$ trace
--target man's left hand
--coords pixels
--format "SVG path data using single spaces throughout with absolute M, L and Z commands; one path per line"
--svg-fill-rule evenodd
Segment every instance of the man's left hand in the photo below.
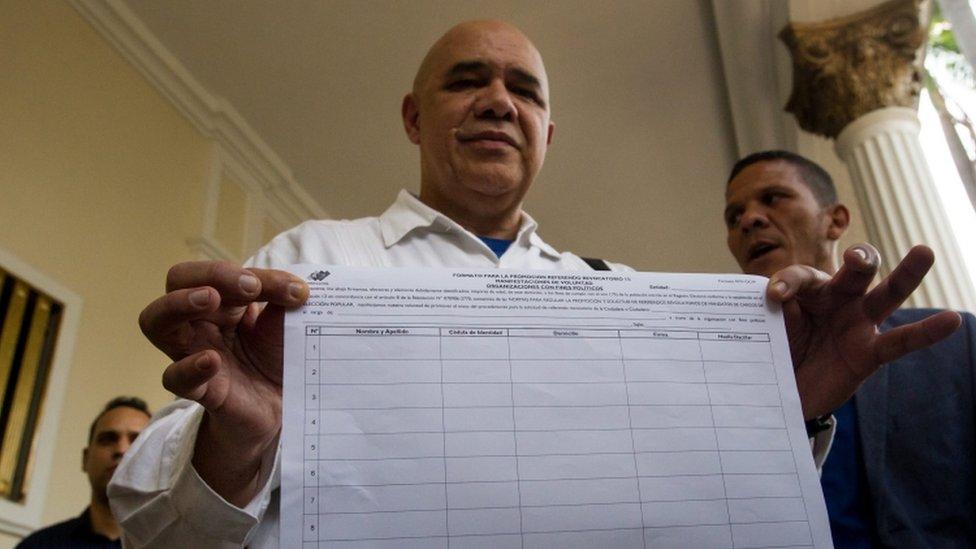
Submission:
M 773 274 L 767 287 L 767 297 L 782 304 L 795 373 L 805 420 L 831 413 L 847 401 L 863 382 L 884 364 L 911 352 L 931 345 L 947 337 L 960 326 L 961 318 L 957 312 L 943 311 L 920 321 L 879 333 L 878 326 L 914 291 L 934 262 L 933 251 L 924 245 L 912 248 L 895 269 L 871 291 L 867 290 L 880 265 L 880 253 L 870 245 L 860 244 L 845 250 L 842 268 L 832 277 L 808 266 L 794 265 Z

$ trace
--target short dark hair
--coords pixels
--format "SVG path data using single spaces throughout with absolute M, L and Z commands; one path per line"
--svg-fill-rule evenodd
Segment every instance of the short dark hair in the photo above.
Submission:
M 152 415 L 146 402 L 141 398 L 133 396 L 119 396 L 110 400 L 92 422 L 89 430 L 88 443 L 90 444 L 94 435 L 95 426 L 100 418 L 113 409 L 121 407 L 129 407 L 144 413 L 150 417 Z
M 795 167 L 799 173 L 801 181 L 811 190 L 821 207 L 830 206 L 838 202 L 837 192 L 831 176 L 821 166 L 809 159 L 798 154 L 782 150 L 769 150 L 753 153 L 741 159 L 734 165 L 727 181 L 727 187 L 736 176 L 747 167 L 758 162 L 769 161 L 784 161 Z

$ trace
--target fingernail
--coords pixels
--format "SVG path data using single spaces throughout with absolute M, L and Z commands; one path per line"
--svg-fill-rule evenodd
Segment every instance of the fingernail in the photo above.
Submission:
M 201 289 L 190 293 L 188 298 L 193 306 L 200 308 L 204 307 L 208 305 L 211 299 L 209 290 L 205 289 Z
M 239 282 L 239 287 L 246 293 L 250 294 L 257 293 L 260 287 L 260 282 L 255 276 L 248 274 L 240 275 Z
M 867 251 L 862 248 L 858 247 L 853 249 L 854 253 L 856 253 L 861 259 L 863 261 L 867 262 L 868 260 L 868 255 Z
M 288 292 L 290 297 L 296 301 L 301 300 L 304 296 L 304 285 L 297 282 L 293 282 L 288 285 Z
M 195 366 L 200 370 L 204 372 L 208 371 L 211 367 L 211 363 L 207 355 L 204 354 L 195 361 Z
M 774 283 L 773 282 L 772 287 L 775 291 L 781 295 L 785 295 L 787 290 L 787 284 L 782 281 L 778 281 Z

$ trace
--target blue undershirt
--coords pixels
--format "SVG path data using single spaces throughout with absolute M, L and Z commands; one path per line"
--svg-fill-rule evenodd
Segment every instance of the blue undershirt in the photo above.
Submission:
M 822 470 L 821 483 L 827 507 L 834 545 L 839 549 L 854 548 L 870 548 L 874 546 L 874 524 L 865 470 L 860 444 L 860 436 L 854 398 L 852 398 L 834 413 L 837 425 L 833 443 Z
M 515 240 L 490 238 L 488 237 L 478 236 L 478 238 L 488 246 L 496 256 L 500 258 Z

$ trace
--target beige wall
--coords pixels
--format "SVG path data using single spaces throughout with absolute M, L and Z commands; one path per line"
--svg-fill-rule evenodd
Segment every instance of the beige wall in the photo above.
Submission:
M 90 490 L 79 466 L 89 422 L 106 400 L 122 393 L 144 396 L 155 409 L 170 399 L 158 381 L 166 360 L 142 338 L 136 320 L 140 309 L 161 291 L 167 266 L 190 255 L 184 240 L 200 231 L 204 183 L 208 176 L 213 147 L 71 8 L 62 2 L 19 0 L 0 2 L 0 129 L 0 247 L 79 295 L 85 301 L 69 378 L 43 520 L 50 523 L 76 515 L 86 504 Z M 0 547 L 12 545 L 13 539 L 0 536 Z

